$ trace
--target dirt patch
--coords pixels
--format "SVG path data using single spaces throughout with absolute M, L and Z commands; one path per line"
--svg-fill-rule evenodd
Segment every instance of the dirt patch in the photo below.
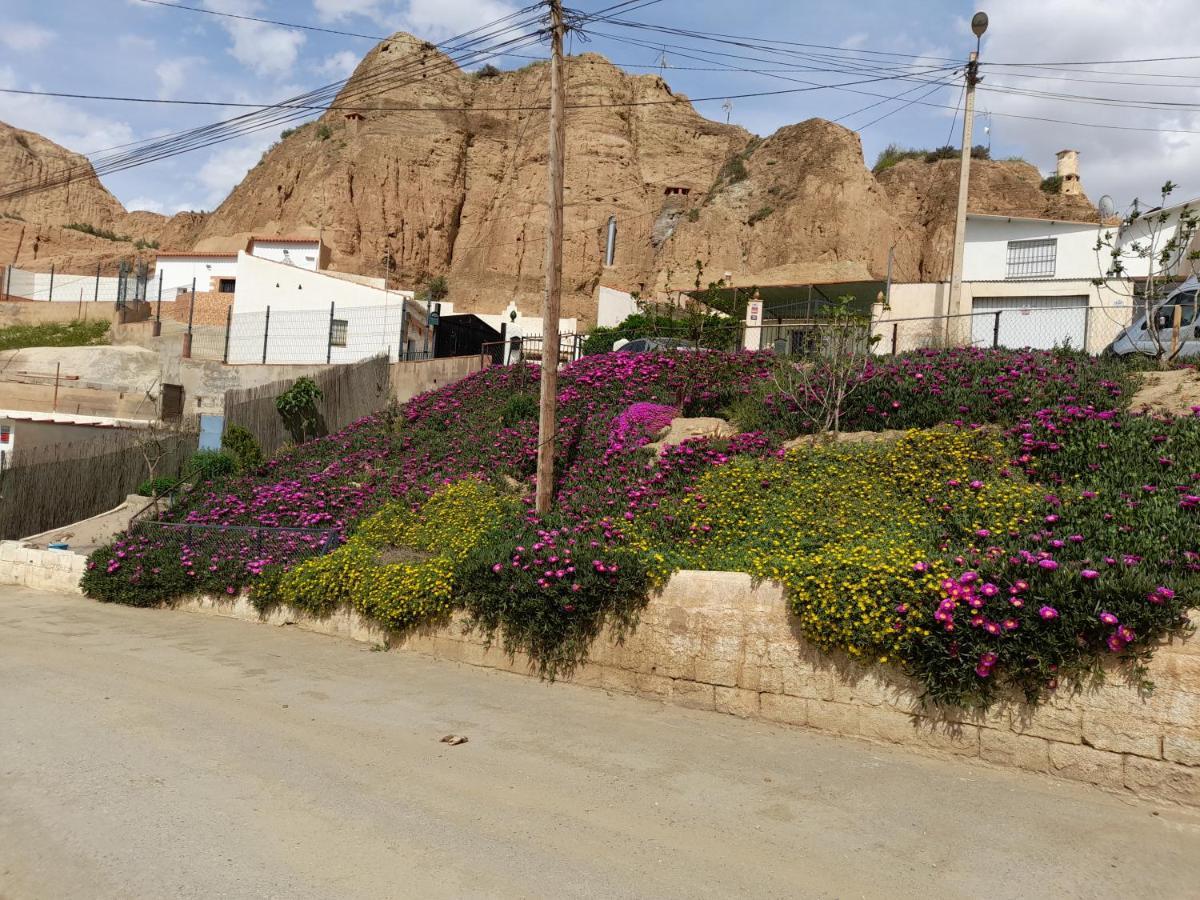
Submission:
M 391 546 L 380 551 L 377 557 L 377 564 L 382 565 L 388 565 L 400 563 L 419 563 L 431 559 L 434 554 L 405 547 Z
M 1132 401 L 1132 409 L 1137 410 L 1147 408 L 1153 411 L 1179 416 L 1193 415 L 1200 404 L 1200 371 L 1191 368 L 1162 372 L 1147 372 L 1141 376 L 1141 386 L 1135 394 Z
M 788 450 L 801 447 L 825 446 L 836 443 L 852 444 L 894 442 L 907 433 L 901 430 L 843 432 L 839 433 L 827 432 L 809 435 L 803 435 L 785 442 L 780 446 Z

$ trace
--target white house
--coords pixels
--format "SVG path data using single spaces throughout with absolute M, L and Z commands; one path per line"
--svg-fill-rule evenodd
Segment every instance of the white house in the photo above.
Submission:
M 236 283 L 228 355 L 229 363 L 351 363 L 385 351 L 393 360 L 431 348 L 425 306 L 415 301 L 413 291 L 383 290 L 382 279 L 374 280 L 311 269 L 298 263 L 262 257 L 242 251 L 236 257 Z M 452 309 L 451 304 L 443 304 L 443 315 Z
M 161 282 L 163 301 L 173 301 L 180 295 L 191 293 L 194 283 L 196 291 L 200 293 L 213 292 L 234 293 L 237 271 L 238 253 L 181 251 L 177 252 L 161 252 L 157 254 L 156 267 L 147 287 L 149 299 L 155 300 Z

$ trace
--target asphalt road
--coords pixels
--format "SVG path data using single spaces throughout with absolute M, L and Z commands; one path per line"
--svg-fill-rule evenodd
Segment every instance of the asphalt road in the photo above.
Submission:
M 104 607 L 86 600 L 0 587 L 0 898 L 88 898 L 689 897 L 1153 897 L 1157 899 L 1200 896 L 1200 816 L 1136 803 L 1076 785 L 887 749 L 442 662 L 295 631 L 173 612 Z M 470 742 L 454 748 L 438 741 L 446 733 L 466 734 Z

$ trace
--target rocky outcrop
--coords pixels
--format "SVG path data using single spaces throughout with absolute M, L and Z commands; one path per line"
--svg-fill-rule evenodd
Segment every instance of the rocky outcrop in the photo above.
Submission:
M 100 228 L 110 228 L 125 217 L 126 211 L 119 201 L 100 183 L 86 157 L 70 151 L 35 133 L 18 129 L 0 122 L 0 217 L 45 225 L 84 223 Z M 58 184 L 51 189 L 5 197 L 22 186 Z
M 0 205 L 0 262 L 89 267 L 132 254 L 133 247 L 61 229 L 79 221 L 173 249 L 232 250 L 255 234 L 321 235 L 330 248 L 333 269 L 378 277 L 387 273 L 395 286 L 414 287 L 434 275 L 448 275 L 456 310 L 497 312 L 513 300 L 530 312 L 539 307 L 544 275 L 549 75 L 543 62 L 510 72 L 465 73 L 427 42 L 399 33 L 370 50 L 333 104 L 318 120 L 285 133 L 213 213 L 130 214 L 93 178 Z M 957 187 L 958 161 L 904 161 L 875 176 L 865 167 L 858 135 L 838 125 L 812 118 L 760 140 L 741 128 L 707 120 L 658 76 L 626 74 L 595 53 L 569 58 L 563 314 L 593 321 L 597 285 L 646 292 L 692 287 L 701 260 L 706 283 L 730 272 L 738 286 L 883 279 L 892 247 L 896 280 L 934 280 L 948 277 Z M 1087 198 L 1045 194 L 1038 171 L 1026 163 L 977 161 L 971 172 L 971 211 L 1095 220 Z M 0 130 L 0 184 L 22 183 L 68 167 L 92 172 L 85 159 L 37 136 L 2 126 Z M 615 265 L 603 265 L 609 217 L 618 227 Z
M 904 254 L 903 279 L 922 281 L 948 280 L 950 276 L 960 163 L 956 160 L 945 160 L 929 163 L 919 160 L 905 160 L 879 173 L 876 179 L 901 227 L 899 235 Z M 971 213 L 1037 217 L 1071 221 L 1098 222 L 1098 211 L 1085 195 L 1050 194 L 1041 190 L 1041 174 L 1027 162 L 974 160 L 971 165 L 967 207 Z

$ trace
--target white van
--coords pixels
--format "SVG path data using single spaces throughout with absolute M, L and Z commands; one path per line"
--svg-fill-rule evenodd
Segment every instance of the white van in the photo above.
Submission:
M 1153 312 L 1156 329 L 1158 333 L 1158 345 L 1148 326 L 1147 314 L 1139 315 L 1130 326 L 1121 332 L 1104 352 L 1126 357 L 1136 352 L 1157 357 L 1160 344 L 1168 356 L 1171 351 L 1173 325 L 1176 305 L 1181 307 L 1181 324 L 1179 336 L 1179 348 L 1175 358 L 1200 357 L 1200 319 L 1197 315 L 1197 310 L 1200 305 L 1200 279 L 1192 277 L 1169 295 Z

